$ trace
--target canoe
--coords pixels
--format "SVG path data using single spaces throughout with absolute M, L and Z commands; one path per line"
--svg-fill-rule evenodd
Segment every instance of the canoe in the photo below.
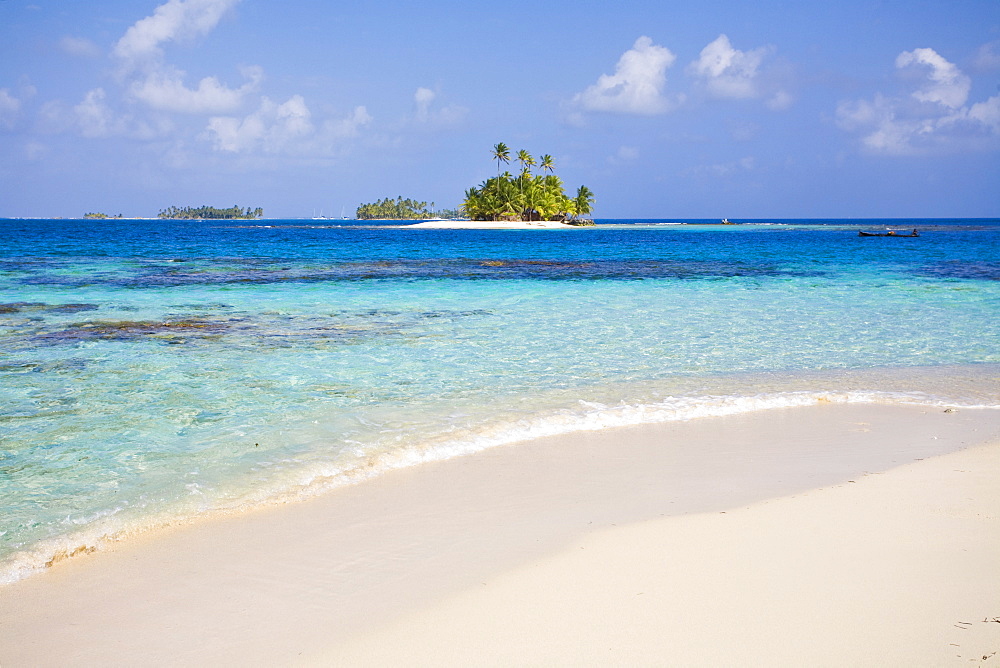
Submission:
M 882 233 L 858 231 L 858 237 L 907 237 L 911 238 L 920 236 L 918 231 L 915 229 L 910 232 L 904 232 L 890 231 Z

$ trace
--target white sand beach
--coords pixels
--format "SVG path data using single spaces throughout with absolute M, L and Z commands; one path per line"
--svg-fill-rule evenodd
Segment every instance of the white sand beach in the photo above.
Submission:
M 121 542 L 111 548 L 66 560 L 39 575 L 0 589 L 0 666 L 85 665 L 812 665 L 1000 665 L 1000 419 L 995 411 L 820 403 L 815 406 L 575 434 L 522 443 L 395 472 L 303 502 L 185 526 Z
M 404 227 L 413 228 L 438 229 L 585 229 L 585 228 L 555 221 L 484 221 L 462 220 L 432 220 L 407 225 Z

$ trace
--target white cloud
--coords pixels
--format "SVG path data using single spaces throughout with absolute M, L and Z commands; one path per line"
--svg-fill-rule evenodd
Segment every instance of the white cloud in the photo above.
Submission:
M 174 127 L 167 117 L 159 116 L 143 119 L 127 114 L 117 113 L 107 102 L 107 92 L 102 88 L 96 88 L 87 92 L 81 102 L 69 109 L 57 100 L 44 104 L 40 114 L 41 122 L 47 131 L 58 132 L 76 128 L 85 138 L 127 137 L 146 140 L 167 135 Z
M 910 155 L 961 150 L 980 150 L 1000 147 L 1000 95 L 970 106 L 966 105 L 971 87 L 971 79 L 957 67 L 929 48 L 920 48 L 899 54 L 895 66 L 912 79 L 917 89 L 906 96 L 894 97 L 877 94 L 870 100 L 841 101 L 837 109 L 837 124 L 843 130 L 860 134 L 862 147 L 872 152 L 893 155 Z
M 223 113 L 237 110 L 242 105 L 245 95 L 256 91 L 264 75 L 259 67 L 247 67 L 242 70 L 247 82 L 237 90 L 220 83 L 216 77 L 204 77 L 195 89 L 187 88 L 183 82 L 183 73 L 170 67 L 151 73 L 144 79 L 134 82 L 130 88 L 130 95 L 154 109 L 182 113 Z
M 356 136 L 361 128 L 371 122 L 372 118 L 363 106 L 356 107 L 348 116 L 340 119 L 328 119 L 318 127 L 312 122 L 312 115 L 301 95 L 295 95 L 280 106 L 265 97 L 257 111 L 243 118 L 218 116 L 211 118 L 206 129 L 206 138 L 212 140 L 215 150 L 233 153 L 251 153 L 259 151 L 268 154 L 323 155 L 331 153 L 342 140 Z
M 707 45 L 700 53 L 699 58 L 688 65 L 687 73 L 695 79 L 709 96 L 718 99 L 748 99 L 765 98 L 765 105 L 774 111 L 786 110 L 794 101 L 794 97 L 780 87 L 773 77 L 767 77 L 762 67 L 766 57 L 774 51 L 773 47 L 766 46 L 748 51 L 742 51 L 733 47 L 726 34 L 721 34 L 717 39 Z
M 574 97 L 573 102 L 586 110 L 593 111 L 652 115 L 670 111 L 683 101 L 683 96 L 667 96 L 664 91 L 666 84 L 666 70 L 676 61 L 676 56 L 666 48 L 653 44 L 649 37 L 640 36 L 631 48 L 620 57 L 613 75 L 602 74 L 596 83 Z
M 782 111 L 791 107 L 795 100 L 794 96 L 786 91 L 782 90 L 778 90 L 764 102 L 769 109 L 776 111 Z
M 0 126 L 9 129 L 13 128 L 16 119 L 19 113 L 21 105 L 20 100 L 12 96 L 8 89 L 4 88 L 0 90 Z
M 227 11 L 240 0 L 169 0 L 157 7 L 152 15 L 142 19 L 131 26 L 114 47 L 114 54 L 123 61 L 127 68 L 137 67 L 145 62 L 159 60 L 162 56 L 161 44 L 205 35 L 215 27 Z
M 973 67 L 977 70 L 986 72 L 1000 70 L 1000 41 L 993 41 L 979 47 L 973 60 Z
M 861 140 L 864 147 L 873 151 L 896 154 L 909 152 L 909 137 L 920 132 L 921 122 L 904 122 L 897 119 L 894 110 L 894 102 L 877 93 L 872 101 L 860 100 L 839 103 L 837 110 L 837 121 L 841 129 L 853 132 L 860 131 L 866 133 Z
M 989 98 L 984 102 L 976 103 L 969 109 L 968 118 L 991 128 L 994 133 L 1000 134 L 1000 96 L 994 96 Z
M 168 125 L 155 126 L 144 122 L 140 122 L 130 116 L 117 114 L 106 102 L 107 96 L 104 88 L 96 88 L 86 93 L 82 101 L 72 108 L 72 121 L 84 137 L 93 138 L 102 138 L 114 136 L 125 136 L 146 139 L 161 135 L 168 129 Z
M 757 87 L 758 71 L 762 61 L 771 49 L 764 47 L 745 52 L 733 48 L 726 34 L 721 34 L 718 38 L 709 44 L 701 51 L 699 59 L 689 65 L 688 71 L 703 82 L 708 92 L 715 97 L 740 99 L 758 97 Z
M 240 0 L 169 0 L 156 8 L 153 14 L 138 21 L 129 28 L 114 47 L 113 53 L 120 63 L 119 74 L 127 80 L 132 79 L 127 89 L 133 98 L 158 111 L 199 114 L 203 113 L 216 114 L 236 111 L 249 93 L 255 92 L 264 75 L 260 67 L 243 68 L 242 74 L 247 81 L 238 88 L 230 88 L 213 75 L 201 78 L 196 87 L 189 87 L 184 84 L 185 72 L 164 62 L 163 44 L 204 36 L 216 26 L 223 15 Z
M 196 88 L 188 88 L 184 83 L 185 72 L 163 63 L 162 43 L 204 36 L 217 25 L 226 11 L 240 0 L 169 0 L 154 10 L 153 14 L 133 24 L 115 46 L 113 52 L 122 64 L 122 74 L 128 76 L 138 71 L 142 73 L 128 86 L 132 97 L 157 110 L 184 113 L 223 113 L 237 110 L 247 94 L 256 91 L 263 74 L 259 67 L 244 68 L 243 75 L 248 81 L 239 88 L 229 88 L 213 76 L 201 78 Z
M 327 141 L 333 141 L 356 137 L 358 135 L 361 128 L 371 123 L 373 119 L 364 106 L 357 106 L 349 115 L 344 118 L 327 120 L 323 125 L 323 135 Z
M 208 135 L 212 139 L 216 150 L 227 152 L 247 152 L 254 149 L 266 132 L 265 124 L 260 113 L 256 113 L 241 119 L 233 117 L 214 117 L 210 119 L 207 128 Z
M 115 125 L 112 112 L 105 103 L 106 93 L 102 88 L 97 88 L 88 92 L 80 103 L 73 108 L 82 133 L 86 137 L 104 137 L 114 133 Z
M 38 128 L 44 132 L 76 132 L 88 138 L 128 137 L 135 139 L 165 139 L 157 145 L 164 151 L 176 151 L 195 136 L 206 143 L 202 145 L 220 153 L 325 157 L 336 154 L 373 119 L 362 105 L 340 118 L 317 118 L 302 95 L 291 95 L 281 103 L 260 94 L 265 72 L 258 65 L 241 69 L 242 83 L 233 86 L 209 71 L 194 79 L 169 62 L 169 45 L 199 39 L 210 33 L 239 0 L 161 0 L 153 12 L 127 29 L 110 52 L 117 63 L 115 81 L 121 88 L 94 88 L 75 106 L 54 99 L 40 108 Z M 444 119 L 450 109 L 433 110 L 434 92 L 421 88 L 415 97 L 419 113 L 428 120 Z M 68 52 L 84 55 L 93 47 L 88 41 L 65 37 L 61 46 Z M 5 123 L 4 99 L 0 96 L 0 124 Z
M 925 102 L 938 103 L 953 109 L 959 108 L 966 103 L 971 87 L 971 79 L 965 75 L 954 65 L 929 48 L 919 48 L 912 51 L 901 53 L 896 60 L 896 68 L 903 70 L 913 65 L 923 69 L 921 73 L 926 79 L 922 87 L 912 94 L 912 98 Z
M 433 103 L 438 96 L 433 90 L 423 87 L 418 87 L 414 94 L 415 113 L 413 118 L 417 123 L 436 126 L 452 125 L 461 121 L 468 112 L 467 108 L 455 105 L 449 105 L 435 109 Z
M 100 48 L 93 42 L 85 38 L 66 36 L 60 40 L 59 45 L 62 50 L 69 55 L 82 58 L 96 58 L 100 56 L 102 52 Z
M 436 95 L 432 90 L 422 87 L 418 87 L 414 95 L 414 99 L 416 106 L 416 119 L 419 121 L 427 121 L 429 108 Z

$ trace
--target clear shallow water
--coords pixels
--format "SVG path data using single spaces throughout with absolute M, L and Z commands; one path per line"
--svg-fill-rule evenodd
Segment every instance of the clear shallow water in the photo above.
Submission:
M 616 222 L 579 230 L 411 230 L 392 225 L 315 225 L 314 221 L 218 222 L 0 220 L 0 557 L 0 581 L 20 578 L 60 554 L 97 544 L 101 537 L 125 534 L 207 512 L 237 509 L 308 494 L 387 469 L 543 434 L 811 403 L 819 399 L 1000 407 L 1000 221 L 783 221 L 733 226 L 677 224 L 673 221 Z M 856 231 L 921 228 L 918 239 L 859 238 Z

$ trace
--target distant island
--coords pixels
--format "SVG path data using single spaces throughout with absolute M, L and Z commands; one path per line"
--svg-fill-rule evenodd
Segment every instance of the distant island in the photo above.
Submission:
M 83 215 L 85 219 L 107 219 L 111 218 L 120 219 L 124 217 L 120 213 L 115 216 L 109 216 L 108 214 L 96 212 L 89 212 Z
M 172 206 L 159 212 L 157 217 L 163 219 L 257 219 L 263 217 L 263 209 L 259 207 L 254 209 L 248 207 L 244 209 L 235 205 L 231 208 L 221 209 L 209 206 L 180 208 Z
M 456 218 L 460 215 L 459 211 L 446 209 L 434 212 L 434 202 L 428 203 L 398 196 L 394 199 L 384 198 L 373 203 L 361 204 L 356 211 L 356 220 L 407 220 L 437 218 Z
M 510 223 L 548 221 L 580 226 L 595 225 L 587 216 L 592 213 L 595 200 L 594 193 L 585 186 L 579 186 L 574 197 L 567 196 L 562 180 L 554 174 L 554 161 L 551 155 L 542 155 L 538 162 L 525 150 L 518 151 L 515 158 L 520 164 L 520 173 L 515 177 L 507 171 L 500 173 L 501 165 L 511 161 L 511 151 L 505 143 L 498 143 L 492 148 L 491 155 L 497 162 L 497 176 L 488 179 L 478 186 L 468 189 L 460 209 L 434 211 L 434 204 L 402 197 L 384 198 L 373 203 L 361 204 L 355 212 L 358 220 L 423 220 L 435 218 L 452 219 L 464 217 L 473 221 L 486 221 Z M 543 174 L 533 174 L 531 168 L 537 165 Z
M 519 150 L 515 158 L 520 164 L 520 172 L 516 177 L 505 171 L 500 173 L 501 163 L 509 164 L 511 159 L 510 150 L 506 144 L 500 143 L 494 146 L 491 153 L 493 159 L 497 161 L 497 175 L 466 191 L 462 209 L 469 218 L 480 221 L 558 221 L 573 225 L 593 225 L 593 221 L 582 217 L 591 214 L 595 200 L 594 193 L 584 185 L 579 187 L 574 198 L 567 197 L 561 179 L 554 174 L 554 162 L 551 155 L 542 155 L 538 162 L 525 150 Z M 537 164 L 545 174 L 532 175 L 531 168 Z

